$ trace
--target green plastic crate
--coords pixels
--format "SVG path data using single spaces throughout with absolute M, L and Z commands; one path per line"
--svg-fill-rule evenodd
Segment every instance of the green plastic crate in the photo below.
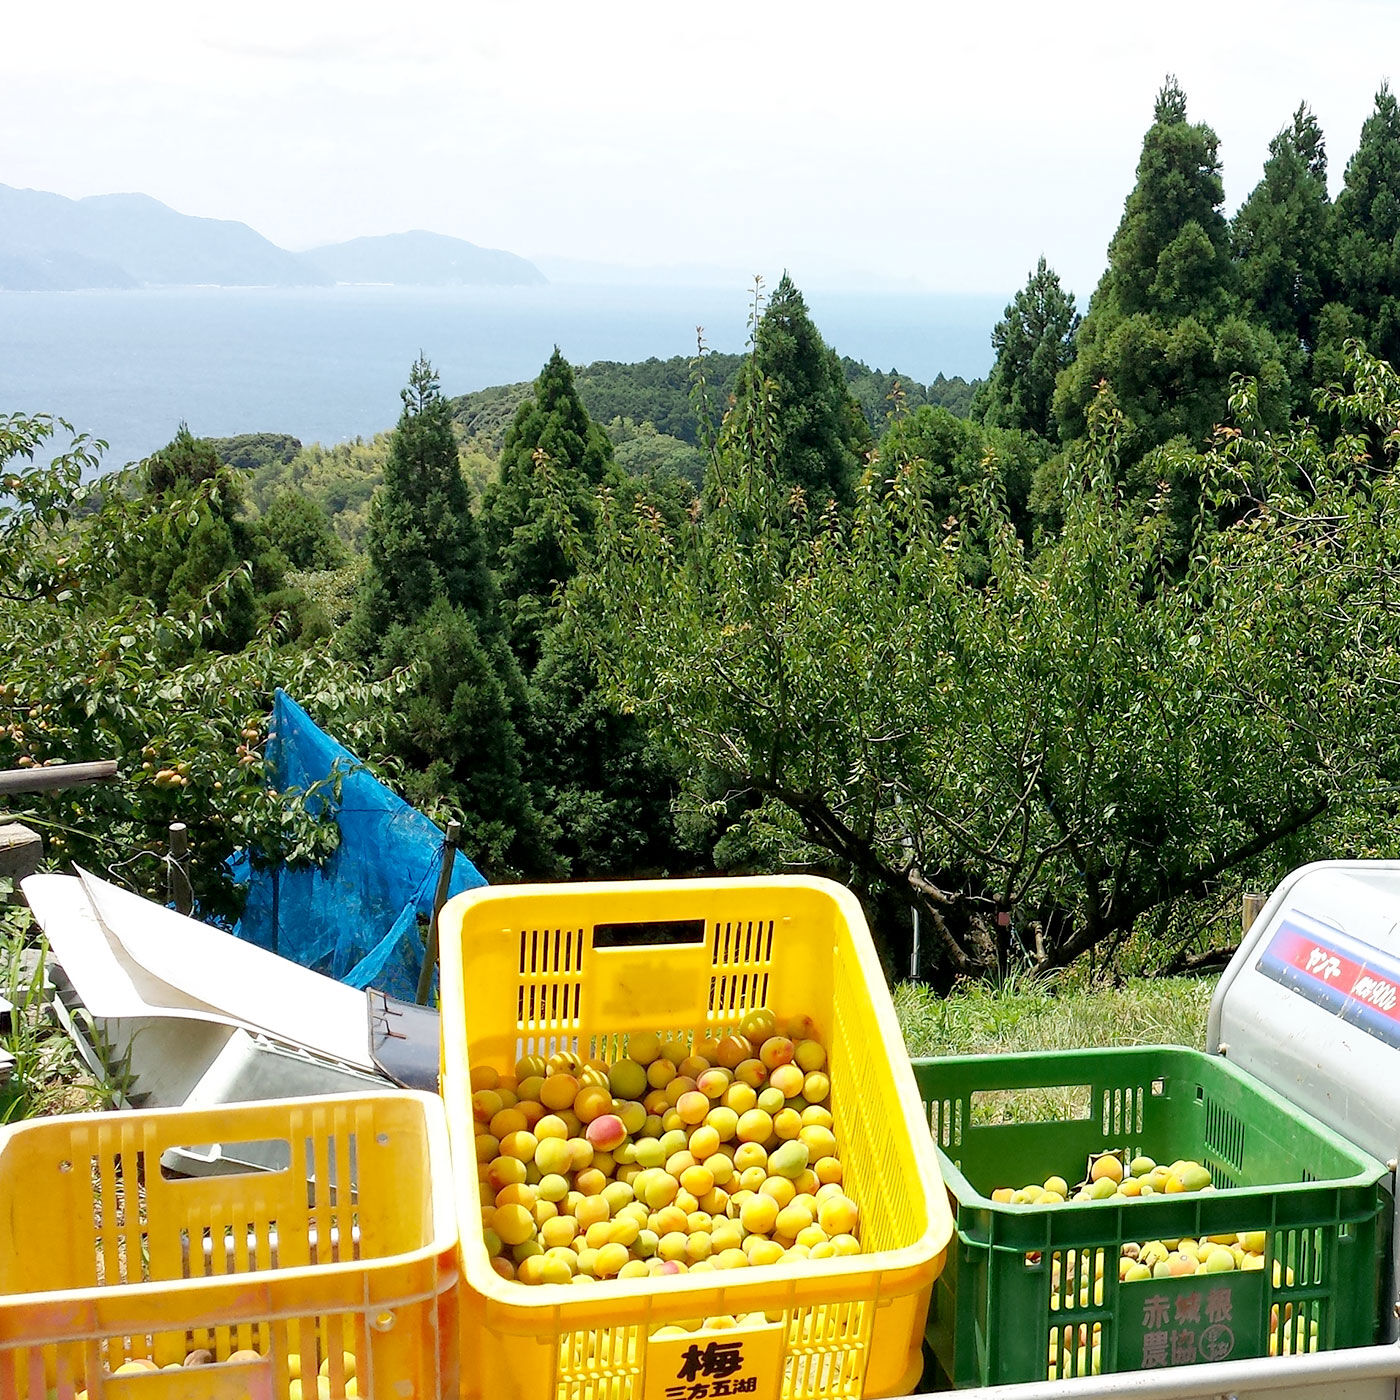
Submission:
M 1386 1167 L 1223 1059 L 1176 1047 L 1131 1048 L 914 1060 L 914 1071 L 956 1214 L 957 1234 L 933 1296 L 926 1336 L 942 1371 L 957 1387 L 1013 1383 L 1093 1372 L 1092 1343 L 1097 1338 L 1102 1373 L 1313 1349 L 1326 1350 L 1369 1344 L 1377 1338 L 1379 1299 L 1390 1217 Z M 1217 1189 L 1201 1193 L 1044 1206 L 996 1204 L 992 1190 L 1043 1181 L 1053 1173 L 1075 1180 L 1092 1154 L 1121 1148 L 1162 1161 L 1198 1160 L 1210 1169 Z M 1263 1229 L 1269 1232 L 1265 1269 L 1119 1283 L 1118 1260 L 1122 1244 Z M 1086 1304 L 1066 1276 L 1071 1262 L 1086 1271 L 1103 1259 L 1102 1301 L 1091 1292 Z

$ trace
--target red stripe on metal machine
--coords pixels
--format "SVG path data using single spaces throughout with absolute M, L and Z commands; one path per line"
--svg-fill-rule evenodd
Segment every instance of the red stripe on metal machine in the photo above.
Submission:
M 1287 920 L 1274 933 L 1256 964 L 1258 971 L 1376 1037 L 1400 1047 L 1400 963 L 1375 949 L 1367 947 L 1338 933 L 1315 934 Z

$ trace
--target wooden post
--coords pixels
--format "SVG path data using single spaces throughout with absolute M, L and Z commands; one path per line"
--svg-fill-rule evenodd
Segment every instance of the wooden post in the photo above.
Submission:
M 417 989 L 417 1004 L 426 1006 L 429 1002 L 433 972 L 437 965 L 439 949 L 438 916 L 447 899 L 456 851 L 460 843 L 461 825 L 459 821 L 453 820 L 448 823 L 441 866 Z
M 1242 897 L 1242 935 L 1247 935 L 1250 929 L 1262 910 L 1267 901 L 1267 894 L 1258 892 L 1245 892 Z
M 117 776 L 118 764 L 114 759 L 93 762 L 49 764 L 27 768 L 0 770 L 0 796 L 19 793 L 30 793 L 58 790 L 111 779 Z
M 189 915 L 193 909 L 192 888 L 187 870 L 188 850 L 188 830 L 186 824 L 174 821 L 169 828 L 169 855 L 167 863 L 167 897 L 181 915 Z
M 11 879 L 16 884 L 38 870 L 43 858 L 43 842 L 39 834 L 28 827 L 18 823 L 7 822 L 0 818 L 0 877 Z

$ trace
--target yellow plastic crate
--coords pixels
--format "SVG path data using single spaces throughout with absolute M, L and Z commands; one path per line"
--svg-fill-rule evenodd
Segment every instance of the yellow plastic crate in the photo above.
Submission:
M 827 880 L 784 878 L 483 888 L 450 900 L 441 914 L 443 1090 L 453 1151 L 463 1255 L 463 1394 L 470 1400 L 657 1400 L 747 1393 L 757 1400 L 815 1400 L 908 1393 L 918 1381 L 926 1307 L 953 1230 L 948 1201 L 884 979 L 859 904 L 849 892 Z M 502 1279 L 490 1266 L 481 1226 L 469 1070 L 480 1064 L 510 1074 L 519 1057 L 567 1048 L 612 1059 L 624 1053 L 629 1033 L 668 1032 L 692 1039 L 726 1034 L 751 1010 L 766 1007 L 781 1017 L 812 1016 L 827 1047 L 835 1127 L 848 1190 L 860 1207 L 865 1255 L 812 1262 L 580 1286 L 523 1284 Z M 770 1325 L 649 1342 L 649 1332 L 664 1323 L 696 1327 L 705 1316 L 769 1313 Z
M 316 1368 L 325 1361 L 329 1395 L 424 1400 L 458 1393 L 457 1237 L 442 1107 L 432 1095 L 390 1094 L 219 1106 L 208 1110 L 153 1110 L 37 1120 L 0 1135 L 0 1400 L 232 1400 L 288 1400 L 296 1394 L 288 1362 L 301 1358 L 307 1400 L 317 1397 Z M 160 1162 L 167 1149 L 213 1143 L 284 1144 L 285 1169 L 188 1178 L 167 1175 Z M 213 1354 L 213 1364 L 113 1375 L 133 1358 L 169 1367 L 201 1348 Z M 239 1351 L 262 1354 L 229 1361 Z

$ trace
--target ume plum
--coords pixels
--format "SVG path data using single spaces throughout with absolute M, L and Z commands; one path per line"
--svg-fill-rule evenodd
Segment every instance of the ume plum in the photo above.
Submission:
M 585 1285 L 598 1281 L 729 1270 L 860 1253 L 859 1209 L 844 1187 L 827 1052 L 810 1017 L 781 1020 L 763 1008 L 715 1039 L 632 1033 L 624 1056 L 607 1064 L 564 1049 L 548 1057 L 524 1056 L 509 1077 L 483 1066 L 471 1074 L 483 1231 L 494 1271 L 525 1284 Z

